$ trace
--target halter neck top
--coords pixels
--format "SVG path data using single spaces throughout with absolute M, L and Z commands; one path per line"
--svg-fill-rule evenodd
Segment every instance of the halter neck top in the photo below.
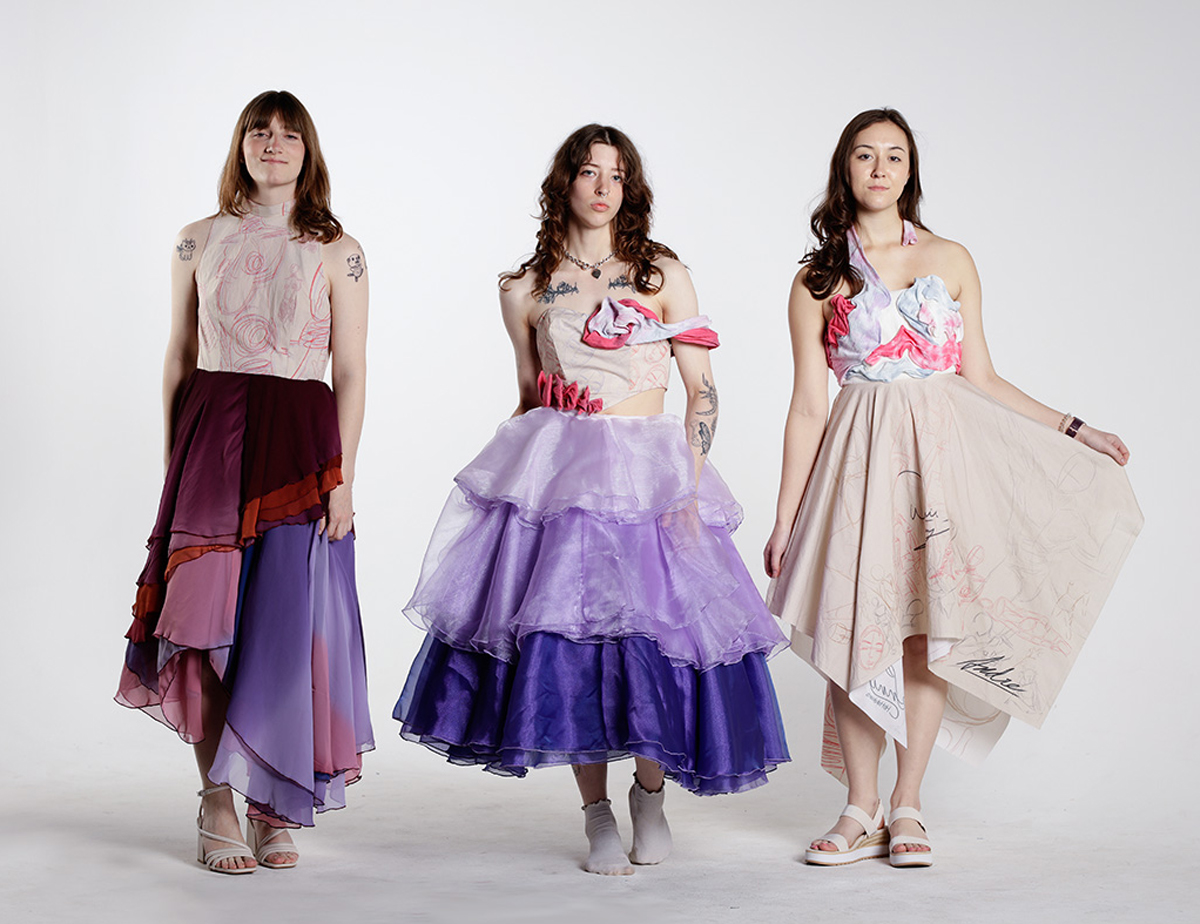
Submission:
M 833 311 L 826 328 L 825 347 L 827 361 L 841 385 L 853 381 L 890 382 L 901 376 L 920 378 L 943 372 L 957 373 L 961 365 L 962 323 L 958 303 L 951 298 L 943 280 L 935 275 L 920 277 L 908 288 L 895 292 L 888 290 L 865 256 L 856 230 L 852 227 L 847 234 L 851 264 L 862 274 L 864 287 L 852 299 L 836 294 L 830 301 Z M 902 244 L 906 246 L 916 243 L 916 233 L 911 222 L 904 220 Z
M 330 303 L 319 240 L 296 240 L 288 218 L 292 208 L 291 202 L 271 207 L 251 204 L 246 216 L 219 215 L 214 218 L 196 274 L 199 303 L 199 369 L 273 375 L 293 379 L 323 379 L 330 353 Z
M 607 297 L 591 315 L 564 307 L 549 306 L 541 315 L 536 328 L 536 345 L 543 370 L 538 381 L 543 405 L 588 414 L 608 408 L 645 391 L 668 388 L 671 350 L 668 338 L 714 348 L 720 343 L 706 316 L 696 316 L 674 324 L 662 324 L 652 310 L 631 299 L 615 300 Z

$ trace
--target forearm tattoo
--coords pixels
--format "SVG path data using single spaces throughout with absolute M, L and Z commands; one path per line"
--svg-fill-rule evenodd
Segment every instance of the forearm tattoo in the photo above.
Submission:
M 694 418 L 711 418 L 708 420 L 696 419 L 691 422 L 691 445 L 699 447 L 702 456 L 708 455 L 715 433 L 719 408 L 719 399 L 716 387 L 702 374 L 702 386 L 697 395 L 699 401 L 707 402 L 707 407 L 697 408 L 693 413 Z
M 362 255 L 358 253 L 354 253 L 349 256 L 346 261 L 348 265 L 349 272 L 347 273 L 347 277 L 351 278 L 357 283 L 365 273 L 366 267 Z
M 538 299 L 539 303 L 546 304 L 553 304 L 556 298 L 578 293 L 578 286 L 562 281 L 555 287 L 547 289 Z
M 196 246 L 196 240 L 192 238 L 186 238 L 176 247 L 178 258 L 182 261 L 190 261 L 193 257 Z
M 622 274 L 614 279 L 609 280 L 607 288 L 611 290 L 612 289 L 628 288 L 632 290 L 633 286 L 629 281 L 626 274 Z

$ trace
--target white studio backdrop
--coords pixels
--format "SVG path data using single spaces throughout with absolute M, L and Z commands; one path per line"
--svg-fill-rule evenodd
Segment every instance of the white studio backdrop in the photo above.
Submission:
M 8 747 L 7 775 L 31 792 L 68 793 L 91 777 L 175 774 L 184 788 L 194 783 L 188 750 L 155 724 L 113 704 L 125 628 L 161 481 L 160 367 L 168 326 L 168 275 L 175 231 L 214 210 L 216 181 L 240 107 L 267 87 L 293 90 L 313 113 L 332 174 L 334 210 L 364 246 L 372 276 L 368 411 L 356 482 L 358 573 L 379 749 L 403 749 L 389 712 L 423 635 L 400 615 L 452 477 L 515 406 L 513 363 L 497 310 L 495 276 L 533 248 L 537 190 L 553 150 L 572 129 L 591 120 L 620 125 L 640 147 L 658 199 L 655 235 L 680 253 L 725 345 L 712 357 L 723 400 L 714 460 L 747 511 L 737 543 L 755 575 L 771 525 L 791 371 L 785 315 L 787 293 L 838 132 L 856 111 L 887 104 L 902 110 L 918 133 L 928 226 L 969 246 L 983 276 L 985 324 L 998 370 L 1037 398 L 1121 434 L 1134 452 L 1129 471 L 1148 523 L 1053 714 L 1038 734 L 1015 723 L 982 769 L 936 758 L 930 775 L 945 803 L 994 799 L 1000 812 L 1033 812 L 1072 799 L 1142 819 L 1170 814 L 1199 756 L 1190 666 L 1200 640 L 1189 576 L 1196 570 L 1196 411 L 1184 357 L 1200 335 L 1189 279 L 1195 256 L 1197 120 L 1174 101 L 1193 81 L 1190 50 L 1200 15 L 1187 3 L 752 2 L 340 2 L 86 3 L 57 1 L 8 9 L 2 42 L 5 294 L 2 423 L 8 527 L 3 537 L 5 639 L 0 662 L 0 735 Z M 826 783 L 816 767 L 821 683 L 787 652 L 772 662 L 796 763 L 779 771 Z M 420 772 L 479 777 L 428 758 Z

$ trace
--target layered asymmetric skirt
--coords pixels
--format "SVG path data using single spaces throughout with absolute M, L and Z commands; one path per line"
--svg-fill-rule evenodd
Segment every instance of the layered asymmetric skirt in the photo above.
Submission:
M 319 529 L 326 494 L 341 481 L 341 452 L 334 396 L 324 382 L 204 370 L 195 372 L 182 391 L 172 451 L 159 510 L 139 586 L 117 701 L 150 714 L 192 744 L 204 739 L 202 691 L 204 666 L 210 664 L 229 699 L 210 780 L 228 784 L 248 798 L 251 814 L 277 824 L 312 825 L 314 813 L 344 805 L 344 786 L 359 777 L 362 753 L 374 747 L 367 707 L 364 651 L 355 583 L 353 535 L 333 543 Z
M 742 791 L 765 782 L 767 772 L 789 757 L 766 658 L 787 643 L 765 607 L 731 540 L 742 511 L 710 464 L 705 466 L 697 490 L 693 456 L 685 442 L 682 422 L 674 417 L 581 416 L 542 407 L 502 423 L 492 441 L 460 474 L 435 530 L 407 615 L 429 632 L 394 712 L 405 738 L 424 744 L 456 763 L 480 765 L 496 773 L 519 776 L 540 765 L 602 762 L 635 754 L 658 762 L 679 785 L 701 794 Z
M 767 606 L 793 629 L 793 647 L 900 743 L 906 742 L 902 653 L 907 636 L 927 635 L 930 670 L 950 685 L 938 744 L 974 762 L 987 755 L 1011 715 L 1040 727 L 1091 629 L 1143 521 L 1124 470 L 1110 458 L 1012 410 L 954 374 L 936 374 L 924 379 L 901 377 L 889 383 L 850 383 L 838 393 L 777 580 L 768 588 Z M 844 766 L 831 712 L 827 707 L 822 762 L 827 771 L 844 780 Z

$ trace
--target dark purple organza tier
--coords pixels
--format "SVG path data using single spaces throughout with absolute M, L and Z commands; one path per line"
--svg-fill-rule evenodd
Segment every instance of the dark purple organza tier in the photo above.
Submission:
M 512 774 L 543 763 L 592 762 L 633 753 L 660 761 L 682 785 L 699 792 L 728 792 L 755 786 L 787 753 L 764 659 L 786 645 L 735 548 L 731 537 L 742 511 L 713 467 L 706 464 L 698 487 L 681 420 L 668 415 L 649 417 L 578 416 L 544 407 L 505 422 L 477 458 L 460 473 L 431 540 L 415 593 L 404 611 L 431 635 L 413 667 L 395 716 L 405 725 L 401 733 L 447 755 L 449 759 Z
M 318 530 L 326 491 L 340 480 L 336 408 L 327 386 L 320 382 L 294 382 L 269 376 L 197 371 L 183 391 L 166 483 L 142 578 L 116 701 L 151 714 L 192 744 L 205 738 L 202 677 L 210 666 L 228 694 L 229 703 L 210 779 L 228 783 L 250 800 L 253 814 L 286 824 L 312 824 L 314 813 L 344 805 L 344 787 L 360 775 L 361 753 L 373 747 L 367 703 L 364 651 L 355 583 L 353 537 L 332 543 Z
M 750 653 L 734 664 L 720 665 L 703 672 L 668 663 L 651 639 L 640 637 L 579 643 L 545 633 L 532 633 L 524 639 L 519 655 L 511 662 L 453 648 L 429 636 L 415 662 L 393 716 L 403 723 L 401 734 L 446 756 L 454 764 L 476 764 L 502 775 L 524 776 L 530 767 L 602 762 L 634 754 L 657 761 L 671 780 L 700 795 L 743 791 L 766 782 L 766 773 L 789 759 L 782 722 L 763 653 Z

